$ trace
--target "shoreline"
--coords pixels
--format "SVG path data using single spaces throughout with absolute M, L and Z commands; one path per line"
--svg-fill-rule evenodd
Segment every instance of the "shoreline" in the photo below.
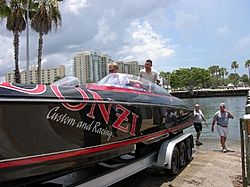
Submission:
M 240 87 L 242 88 L 230 89 L 205 89 L 189 91 L 174 91 L 170 92 L 171 95 L 182 99 L 187 98 L 196 98 L 213 97 L 218 97 L 235 96 L 247 96 L 248 92 L 249 92 L 249 88 L 248 87 L 246 88 Z

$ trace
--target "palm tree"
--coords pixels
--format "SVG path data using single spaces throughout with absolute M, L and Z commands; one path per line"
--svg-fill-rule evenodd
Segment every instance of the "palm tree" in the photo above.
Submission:
M 235 73 L 235 84 L 236 82 L 236 69 L 239 68 L 239 63 L 238 65 L 237 61 L 233 61 L 231 64 L 231 69 L 234 69 Z
M 215 73 L 213 65 L 212 67 L 211 65 L 208 69 L 209 72 L 212 77 L 214 83 L 214 73 Z
M 21 80 L 19 68 L 19 57 L 18 59 L 19 53 L 19 33 L 21 33 L 26 27 L 26 23 L 24 17 L 24 11 L 23 4 L 21 0 L 12 0 L 8 1 L 4 0 L 0 0 L 0 18 L 1 20 L 5 18 L 7 18 L 6 26 L 7 30 L 12 31 L 14 36 L 13 47 L 14 45 L 14 55 L 15 67 L 14 71 L 15 77 L 15 82 L 17 83 L 21 83 Z
M 219 69 L 219 74 L 222 78 L 222 85 L 224 85 L 224 76 L 229 74 L 228 73 L 228 72 L 226 68 L 223 67 Z
M 245 63 L 245 68 L 248 68 L 248 72 L 249 76 L 248 74 L 248 79 L 250 79 L 250 60 L 247 60 Z M 249 81 L 248 82 L 249 84 Z
M 216 82 L 216 86 L 218 86 L 218 77 L 217 73 L 219 72 L 219 66 L 214 66 L 215 74 Z
M 0 24 L 2 24 L 3 19 L 7 18 L 9 14 L 10 15 L 11 14 L 11 10 L 10 7 L 8 7 L 6 0 L 0 0 Z
M 213 84 L 215 84 L 215 78 L 217 74 L 217 73 L 219 70 L 219 66 L 217 66 L 213 65 L 215 66 L 210 66 L 208 69 L 209 72 L 212 76 L 213 80 Z M 215 73 L 215 77 L 214 75 Z
M 43 35 L 46 35 L 51 31 L 52 27 L 52 22 L 53 24 L 53 28 L 54 28 L 56 32 L 58 27 L 62 25 L 62 20 L 61 15 L 59 10 L 58 1 L 63 1 L 61 0 L 41 0 L 36 13 L 32 19 L 31 22 L 31 28 L 38 33 L 39 33 L 38 52 L 38 67 L 37 71 L 38 79 L 38 84 L 41 84 L 41 61 L 42 57 L 43 39 Z

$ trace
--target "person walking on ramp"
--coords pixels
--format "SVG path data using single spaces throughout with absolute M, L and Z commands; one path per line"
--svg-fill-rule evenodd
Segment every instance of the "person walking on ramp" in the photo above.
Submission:
M 193 121 L 194 127 L 196 131 L 197 135 L 196 136 L 196 145 L 202 145 L 202 144 L 199 139 L 202 131 L 202 120 L 205 121 L 205 122 L 208 127 L 208 124 L 202 112 L 199 107 L 199 104 L 197 104 L 195 105 L 194 114 Z
M 220 110 L 216 112 L 213 118 L 212 124 L 211 131 L 214 132 L 214 126 L 216 121 L 217 123 L 217 131 L 220 137 L 222 149 L 222 150 L 225 154 L 227 151 L 226 144 L 225 146 L 227 136 L 228 134 L 228 126 L 229 118 L 234 119 L 234 116 L 227 110 L 226 109 L 225 103 L 221 103 L 220 106 Z

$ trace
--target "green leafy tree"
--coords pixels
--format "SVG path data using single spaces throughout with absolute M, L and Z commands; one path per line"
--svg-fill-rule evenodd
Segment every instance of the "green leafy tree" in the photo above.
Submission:
M 180 70 L 176 70 L 172 72 L 170 82 L 170 86 L 175 89 L 180 88 L 185 88 L 190 91 L 192 91 L 194 87 L 199 86 L 206 87 L 206 86 L 211 84 L 211 80 L 210 76 L 209 71 L 204 69 L 205 68 L 190 67 L 192 68 L 181 68 Z
M 237 73 L 235 74 L 236 73 L 232 73 L 227 76 L 229 77 L 227 77 L 229 82 L 233 82 L 236 81 L 237 82 L 240 78 L 240 77 Z
M 20 33 L 25 30 L 26 26 L 26 22 L 24 16 L 25 9 L 23 8 L 27 5 L 21 0 L 8 0 L 10 1 L 4 0 L 0 0 L 0 17 L 1 21 L 6 18 L 7 19 L 6 23 L 6 27 L 9 31 L 13 32 L 14 40 L 13 39 L 14 53 L 14 57 L 15 67 L 14 71 L 15 77 L 15 82 L 17 83 L 21 83 L 21 79 L 19 67 L 19 33 Z
M 247 74 L 243 74 L 241 78 L 241 80 L 244 84 L 245 85 L 249 85 L 249 79 Z
M 57 31 L 58 27 L 62 25 L 62 21 L 61 14 L 59 10 L 58 1 L 63 1 L 61 0 L 41 0 L 37 9 L 37 11 L 31 21 L 31 28 L 38 33 L 39 33 L 38 50 L 38 67 L 37 71 L 38 79 L 38 84 L 41 84 L 41 63 L 42 57 L 43 39 L 43 35 L 47 35 L 52 29 L 52 25 L 55 31 Z
M 174 70 L 171 75 L 171 78 L 169 83 L 172 89 L 177 90 L 175 89 L 182 88 L 182 86 L 180 81 L 181 75 L 180 77 L 181 70 Z
M 250 79 L 250 60 L 247 60 L 245 63 L 245 68 L 249 69 L 248 70 L 248 79 L 249 79 Z M 249 80 L 248 80 L 248 86 L 249 84 Z

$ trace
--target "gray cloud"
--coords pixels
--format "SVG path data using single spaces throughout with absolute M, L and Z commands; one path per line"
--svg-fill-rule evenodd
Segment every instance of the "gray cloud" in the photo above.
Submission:
M 163 0 L 156 2 L 152 0 L 121 0 L 117 1 L 109 0 L 102 1 L 98 0 L 68 0 L 59 5 L 62 16 L 62 26 L 56 33 L 53 29 L 48 35 L 44 35 L 42 61 L 42 68 L 47 68 L 56 67 L 61 64 L 66 66 L 66 74 L 71 74 L 72 60 L 76 53 L 86 50 L 96 50 L 102 53 L 107 53 L 112 56 L 113 60 L 122 60 L 127 61 L 132 60 L 136 60 L 140 63 L 144 63 L 145 59 L 150 58 L 157 63 L 166 57 L 175 53 L 175 48 L 179 46 L 176 44 L 167 45 L 171 40 L 162 34 L 157 28 L 160 27 L 166 27 L 170 24 L 165 15 L 165 9 L 171 4 L 177 3 L 175 0 Z M 0 27 L 0 51 L 6 51 L 0 54 L 0 82 L 7 72 L 12 72 L 14 68 L 13 51 L 13 34 L 7 31 L 4 22 Z M 30 48 L 30 65 L 37 65 L 38 34 L 30 30 L 29 36 L 30 40 L 29 44 Z M 26 44 L 25 31 L 20 36 L 20 70 L 25 70 L 26 62 Z

